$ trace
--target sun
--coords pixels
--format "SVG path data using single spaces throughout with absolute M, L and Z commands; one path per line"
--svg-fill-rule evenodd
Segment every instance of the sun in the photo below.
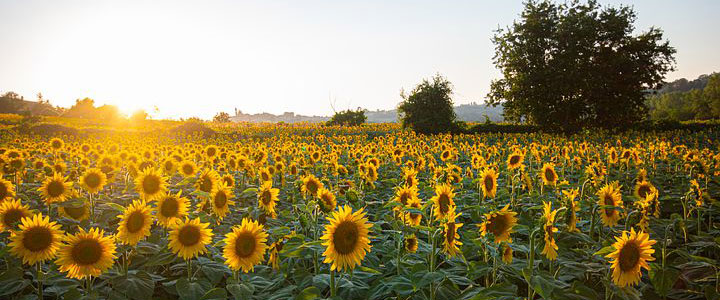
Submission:
M 331 270 L 339 270 L 354 269 L 356 265 L 360 265 L 366 254 L 369 253 L 371 248 L 369 236 L 369 229 L 373 226 L 368 221 L 362 208 L 353 213 L 351 207 L 346 205 L 340 208 L 327 218 L 329 224 L 325 225 L 325 230 L 324 234 L 321 238 L 326 249 L 323 254 L 325 263 L 331 263 Z
M 257 221 L 251 220 L 247 218 L 243 218 L 241 224 L 232 228 L 232 231 L 227 234 L 224 240 L 225 244 L 223 251 L 223 256 L 228 266 L 235 271 L 241 270 L 246 273 L 254 270 L 254 266 L 261 263 L 267 248 L 267 239 L 268 235 L 263 229 L 263 225 L 258 224 Z

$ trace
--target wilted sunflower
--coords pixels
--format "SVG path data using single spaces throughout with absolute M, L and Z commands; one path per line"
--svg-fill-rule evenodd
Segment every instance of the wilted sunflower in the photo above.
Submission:
M 409 253 L 414 253 L 417 251 L 418 247 L 418 241 L 417 237 L 413 234 L 409 234 L 411 235 L 406 236 L 404 240 L 404 249 Z
M 59 271 L 63 272 L 67 272 L 67 277 L 78 279 L 83 279 L 89 276 L 99 276 L 114 265 L 116 246 L 111 236 L 104 236 L 104 231 L 97 228 L 92 228 L 88 231 L 80 227 L 79 230 L 75 235 L 67 235 L 65 238 L 65 243 L 59 247 L 56 263 L 59 265 Z
M 483 194 L 483 198 L 490 198 L 495 197 L 497 190 L 497 181 L 498 175 L 496 171 L 492 168 L 485 168 L 485 170 L 481 173 L 480 178 L 480 184 Z
M 135 180 L 135 188 L 139 195 L 140 194 L 141 198 L 148 202 L 154 200 L 159 197 L 163 195 L 166 191 L 166 178 L 162 176 L 158 170 L 154 168 L 146 168 L 138 173 L 137 177 Z
M 634 196 L 640 201 L 645 200 L 646 197 L 656 189 L 649 181 L 645 180 L 638 182 L 635 186 L 634 192 Z
M 650 269 L 647 262 L 655 260 L 651 255 L 656 251 L 651 247 L 657 242 L 654 240 L 650 240 L 648 234 L 641 231 L 636 233 L 631 227 L 631 232 L 623 231 L 621 237 L 615 237 L 616 241 L 613 245 L 614 251 L 606 256 L 611 259 L 611 267 L 613 270 L 613 282 L 620 287 L 624 287 L 628 285 L 634 285 L 638 283 L 642 275 L 641 268 Z
M 510 247 L 508 243 L 503 243 L 501 248 L 502 254 L 502 261 L 506 264 L 511 264 L 513 259 L 513 251 L 511 247 Z
M 456 214 L 456 207 L 453 206 L 450 210 L 447 215 L 447 221 L 443 225 L 443 231 L 444 235 L 443 244 L 443 250 L 448 256 L 453 257 L 457 255 L 460 251 L 458 247 L 462 245 L 458 231 L 459 228 L 462 227 L 463 223 L 457 223 L 455 219 L 462 214 Z
M 47 260 L 55 258 L 56 253 L 62 241 L 63 233 L 60 229 L 60 225 L 55 222 L 50 222 L 50 217 L 38 214 L 31 217 L 24 217 L 19 226 L 19 230 L 12 233 L 10 237 L 9 250 L 15 256 L 22 259 L 23 263 L 30 265 Z
M 621 217 L 618 208 L 622 208 L 622 198 L 620 189 L 617 182 L 613 182 L 606 185 L 597 192 L 599 198 L 597 204 L 601 206 L 611 206 L 615 208 L 602 208 L 600 209 L 602 221 L 604 225 L 611 227 L 616 225 Z
M 308 175 L 302 177 L 302 181 L 301 190 L 304 196 L 310 195 L 314 197 L 318 195 L 318 190 L 323 187 L 323 183 L 312 174 L 308 174 Z
M 120 220 L 117 230 L 117 239 L 121 242 L 128 245 L 134 246 L 142 239 L 150 235 L 150 231 L 152 223 L 151 209 L 143 200 L 135 200 L 131 205 L 126 208 L 123 214 L 118 216 Z
M 206 246 L 212 241 L 213 232 L 208 227 L 209 223 L 201 223 L 199 218 L 191 220 L 186 218 L 185 220 L 177 223 L 169 233 L 169 240 L 168 247 L 176 254 L 186 260 L 189 260 L 200 254 L 207 252 Z
M 42 193 L 44 199 L 48 204 L 56 202 L 62 202 L 66 200 L 72 193 L 71 186 L 72 188 L 72 183 L 65 180 L 68 179 L 59 173 L 55 173 L 52 177 L 47 178 L 42 185 L 38 190 Z
M 0 203 L 0 232 L 15 229 L 17 228 L 17 224 L 25 217 L 29 217 L 32 216 L 29 206 L 21 203 L 19 199 L 10 200 Z
M 544 228 L 544 240 L 545 242 L 544 247 L 541 253 L 545 255 L 549 260 L 553 260 L 557 259 L 557 253 L 558 247 L 556 243 L 554 235 L 558 230 L 554 225 L 556 215 L 558 211 L 551 208 L 551 202 L 543 202 L 544 205 L 543 210 L 543 216 L 545 220 Z
M 79 205 L 76 203 L 69 203 L 59 206 L 58 210 L 60 215 L 69 219 L 77 221 L 81 221 L 87 219 L 89 216 L 89 206 L 85 201 L 81 201 Z
M 517 224 L 517 218 L 515 217 L 517 213 L 509 210 L 509 205 L 507 205 L 499 211 L 497 211 L 485 214 L 485 221 L 480 226 L 480 231 L 482 236 L 485 236 L 489 233 L 493 235 L 495 243 L 508 242 L 512 242 L 510 235 L 513 231 L 513 227 Z
M 563 189 L 562 194 L 565 196 L 567 205 L 566 222 L 568 231 L 573 232 L 579 231 L 576 226 L 578 220 L 576 213 L 580 209 L 576 200 L 575 199 L 579 192 L 577 188 L 564 191 Z
M 337 270 L 354 269 L 355 265 L 359 265 L 371 248 L 369 237 L 369 229 L 373 226 L 368 221 L 362 208 L 355 212 L 352 212 L 352 208 L 347 205 L 332 213 L 327 219 L 330 223 L 326 225 L 324 234 L 321 238 L 326 249 L 323 255 L 325 258 L 323 263 L 331 263 L 331 270 Z
M 174 195 L 170 194 L 166 194 L 158 198 L 155 205 L 157 222 L 162 226 L 166 228 L 170 228 L 179 220 L 186 216 L 189 205 L 188 199 L 181 196 L 182 191 L 178 191 L 178 193 Z
M 232 270 L 236 271 L 242 269 L 243 272 L 247 273 L 254 270 L 254 266 L 262 262 L 265 253 L 267 248 L 267 239 L 268 235 L 263 229 L 263 225 L 258 224 L 257 221 L 251 220 L 247 218 L 243 218 L 240 226 L 234 226 L 231 231 L 226 236 L 224 240 L 225 244 L 223 251 L 223 255 L 225 262 Z
M 187 178 L 188 177 L 194 176 L 197 172 L 197 168 L 196 164 L 192 161 L 188 160 L 182 160 L 179 165 L 178 170 L 182 176 Z
M 509 155 L 507 161 L 507 166 L 510 171 L 519 167 L 523 164 L 524 158 L 524 154 L 518 151 L 516 151 Z
M 320 208 L 322 212 L 327 213 L 334 211 L 337 205 L 336 196 L 330 190 L 323 188 L 318 189 L 318 203 Z
M 220 176 L 215 170 L 211 169 L 204 169 L 198 177 L 195 186 L 197 190 L 208 194 L 212 193 L 212 192 L 220 181 Z
M 212 211 L 222 220 L 229 211 L 229 206 L 233 205 L 236 203 L 232 200 L 234 197 L 232 190 L 223 182 L 218 182 L 215 187 L 215 189 L 211 193 Z
M 15 188 L 13 184 L 11 182 L 0 177 L 0 202 L 1 202 L 12 199 L 15 195 Z
M 556 185 L 558 178 L 557 174 L 554 169 L 554 164 L 552 163 L 545 163 L 542 168 L 540 172 L 540 175 L 543 181 L 544 185 L 552 185 L 552 186 Z
M 435 196 L 431 198 L 434 208 L 434 214 L 436 221 L 444 218 L 455 204 L 453 199 L 455 195 L 452 188 L 449 184 L 438 184 L 435 189 Z
M 98 192 L 103 189 L 107 182 L 107 178 L 106 174 L 99 169 L 95 168 L 92 168 L 87 170 L 80 178 L 80 184 L 84 189 L 93 194 Z
M 275 208 L 278 198 L 279 193 L 279 189 L 275 188 L 272 188 L 272 181 L 268 181 L 263 183 L 258 191 L 258 205 L 264 210 L 266 214 L 276 217 L 276 213 Z

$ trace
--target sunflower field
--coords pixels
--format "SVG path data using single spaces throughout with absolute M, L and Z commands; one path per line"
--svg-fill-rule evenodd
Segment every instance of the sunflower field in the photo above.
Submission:
M 716 131 L 629 132 L 618 134 L 592 133 L 570 136 L 539 133 L 418 136 L 395 125 L 385 124 L 346 128 L 307 125 L 230 127 L 210 138 L 129 132 L 48 137 L 3 133 L 0 142 L 0 299 L 537 299 L 720 299 L 720 227 L 718 205 L 720 162 L 720 142 Z

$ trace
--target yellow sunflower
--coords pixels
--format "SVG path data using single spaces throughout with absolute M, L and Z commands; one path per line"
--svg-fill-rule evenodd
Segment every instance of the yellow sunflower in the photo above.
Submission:
M 336 196 L 330 190 L 323 188 L 318 189 L 318 200 L 319 206 L 322 212 L 327 213 L 334 211 L 337 205 Z
M 0 177 L 0 202 L 1 202 L 12 199 L 15 195 L 15 188 L 13 184 L 11 182 Z
M 443 225 L 444 240 L 443 241 L 443 249 L 446 254 L 451 257 L 456 256 L 460 251 L 458 247 L 462 245 L 462 242 L 459 241 L 460 237 L 458 231 L 458 229 L 464 224 L 456 222 L 456 218 L 462 214 L 455 214 L 456 207 L 452 207 L 447 215 L 447 221 Z
M 406 236 L 404 240 L 404 249 L 409 253 L 413 253 L 417 252 L 418 246 L 418 241 L 417 237 L 413 234 L 409 234 L 411 235 Z
M 215 185 L 215 189 L 211 193 L 212 209 L 215 214 L 222 220 L 229 211 L 229 206 L 236 204 L 232 199 L 235 197 L 231 189 L 223 182 L 219 182 Z
M 159 197 L 163 195 L 166 191 L 166 187 L 167 183 L 166 180 L 157 169 L 149 167 L 139 172 L 135 181 L 135 188 L 141 198 L 148 202 L 154 200 Z
M 523 163 L 524 159 L 524 154 L 518 151 L 516 151 L 509 155 L 507 161 L 507 166 L 509 170 L 513 170 L 520 167 Z
M 201 223 L 199 218 L 191 220 L 186 218 L 186 219 L 175 224 L 169 234 L 169 240 L 168 247 L 176 254 L 186 260 L 192 259 L 199 254 L 205 253 L 207 251 L 206 247 L 212 240 L 213 233 L 208 227 L 209 223 Z
M 492 168 L 485 168 L 483 172 L 481 173 L 480 178 L 480 184 L 483 194 L 483 198 L 490 198 L 495 197 L 497 190 L 497 181 L 498 175 L 496 171 Z
M 116 246 L 111 236 L 105 236 L 103 230 L 97 228 L 93 228 L 86 232 L 83 228 L 79 228 L 79 231 L 73 235 L 67 235 L 65 238 L 65 243 L 59 247 L 56 263 L 59 267 L 59 272 L 67 272 L 67 277 L 78 279 L 83 279 L 89 276 L 99 276 L 114 265 Z
M 81 221 L 89 218 L 89 205 L 83 200 L 79 205 L 76 203 L 62 204 L 58 209 L 60 215 L 66 218 L 71 219 L 77 221 Z
M 610 227 L 615 226 L 621 218 L 619 210 L 616 208 L 622 208 L 622 198 L 620 189 L 617 182 L 611 182 L 613 183 L 607 184 L 598 191 L 597 194 L 599 198 L 597 204 L 601 206 L 611 206 L 614 208 L 602 208 L 600 209 L 602 221 L 603 224 Z
M 656 189 L 653 185 L 653 184 L 646 180 L 645 180 L 638 182 L 635 186 L 634 192 L 634 196 L 640 201 L 645 200 L 646 197 Z
M 261 184 L 265 182 L 272 181 L 273 177 L 272 173 L 270 171 L 267 167 L 263 167 L 259 169 L 258 178 Z
M 621 236 L 615 237 L 616 241 L 612 246 L 615 250 L 606 257 L 611 259 L 611 263 L 613 282 L 620 287 L 624 287 L 628 285 L 634 285 L 638 283 L 642 275 L 641 268 L 650 269 L 647 262 L 655 260 L 651 255 L 656 251 L 651 247 L 657 242 L 654 240 L 650 240 L 648 234 L 641 231 L 636 233 L 632 227 L 630 232 L 626 231 L 622 232 Z
M 275 188 L 272 188 L 272 181 L 265 181 L 261 186 L 258 192 L 258 204 L 265 212 L 267 214 L 273 217 L 276 217 L 275 207 L 278 200 L 279 189 Z
M 354 269 L 355 265 L 359 265 L 371 248 L 369 236 L 369 229 L 373 226 L 368 221 L 362 208 L 355 212 L 352 212 L 352 208 L 346 205 L 340 208 L 327 218 L 329 224 L 325 225 L 325 230 L 324 234 L 321 238 L 326 249 L 323 254 L 325 263 L 331 263 L 331 270 L 337 270 Z
M 404 217 L 403 220 L 407 225 L 415 226 L 419 226 L 422 220 L 422 213 L 406 212 Z M 415 199 L 411 201 L 408 205 L 409 208 L 414 208 L 412 209 L 420 210 L 422 209 L 422 205 L 419 198 L 415 198 Z
M 182 176 L 187 178 L 188 177 L 194 176 L 197 172 L 197 168 L 196 164 L 192 161 L 188 160 L 182 160 L 179 165 L 178 170 Z
M 166 194 L 161 197 L 159 197 L 155 204 L 157 222 L 162 226 L 166 228 L 170 228 L 178 221 L 186 216 L 189 205 L 188 199 L 181 196 L 182 191 L 178 191 L 176 195 Z
M 506 264 L 511 264 L 513 259 L 513 251 L 511 247 L 507 243 L 503 243 L 501 248 L 502 252 L 502 261 Z
M 22 204 L 19 199 L 14 199 L 16 200 L 11 200 L 0 203 L 0 232 L 15 229 L 17 228 L 17 224 L 25 217 L 33 216 L 28 205 Z
M 449 184 L 438 184 L 435 189 L 435 196 L 431 198 L 434 208 L 434 214 L 436 221 L 444 218 L 455 204 L 453 199 L 455 195 L 452 188 Z
M 44 199 L 48 204 L 56 202 L 62 202 L 66 200 L 72 193 L 71 186 L 72 188 L 72 183 L 65 180 L 68 179 L 59 173 L 54 173 L 53 177 L 48 177 L 41 186 L 38 190 L 42 193 Z
M 220 180 L 220 176 L 215 170 L 209 169 L 204 169 L 199 175 L 195 184 L 196 190 L 209 194 L 215 189 Z
M 241 269 L 246 273 L 254 270 L 254 266 L 262 262 L 265 253 L 267 248 L 267 239 L 268 235 L 263 229 L 263 225 L 258 224 L 257 221 L 251 220 L 247 218 L 243 218 L 240 226 L 234 226 L 231 231 L 226 236 L 224 240 L 225 244 L 223 251 L 223 256 L 226 260 L 225 262 L 232 270 L 237 271 Z
M 485 236 L 489 233 L 493 235 L 495 243 L 508 242 L 512 242 L 510 235 L 513 231 L 514 226 L 518 223 L 516 217 L 517 213 L 509 210 L 509 205 L 507 205 L 499 211 L 497 211 L 485 214 L 485 221 L 480 226 L 481 235 Z
M 577 188 L 567 190 L 563 190 L 562 193 L 565 197 L 567 202 L 567 206 L 566 221 L 568 231 L 575 232 L 579 231 L 576 226 L 578 221 L 577 214 L 576 214 L 580 209 L 578 204 L 575 199 L 579 192 Z
M 312 174 L 308 174 L 308 175 L 302 177 L 302 181 L 301 190 L 304 196 L 310 195 L 314 197 L 317 196 L 318 190 L 323 187 L 323 183 Z
M 131 205 L 126 208 L 123 214 L 118 216 L 120 220 L 117 230 L 117 239 L 121 242 L 128 245 L 134 246 L 142 239 L 150 235 L 150 231 L 152 223 L 151 209 L 143 200 L 135 200 Z
M 544 240 L 545 242 L 544 247 L 541 253 L 545 255 L 549 260 L 553 260 L 557 259 L 557 253 L 558 247 L 556 243 L 554 235 L 558 230 L 554 225 L 556 215 L 558 211 L 551 208 L 551 202 L 543 202 L 544 206 L 543 209 L 544 213 L 543 216 L 545 220 L 544 228 Z
M 552 163 L 545 163 L 542 168 L 540 172 L 540 175 L 543 181 L 544 185 L 552 185 L 552 186 L 556 185 L 558 178 L 556 171 L 555 173 L 554 164 Z
M 17 257 L 22 259 L 23 263 L 30 265 L 40 262 L 55 258 L 56 253 L 62 241 L 63 233 L 60 229 L 60 225 L 55 222 L 50 222 L 50 217 L 38 214 L 31 217 L 26 217 L 22 219 L 18 231 L 12 233 L 9 244 L 10 252 Z
M 99 169 L 95 168 L 91 168 L 86 171 L 80 178 L 80 185 L 90 193 L 98 193 L 105 186 L 107 182 L 107 178 L 106 174 Z

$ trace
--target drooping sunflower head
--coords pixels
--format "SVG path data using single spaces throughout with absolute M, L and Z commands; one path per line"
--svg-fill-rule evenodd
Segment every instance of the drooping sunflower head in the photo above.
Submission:
M 322 182 L 312 174 L 308 174 L 302 178 L 301 192 L 306 196 L 308 195 L 313 196 L 317 196 L 318 192 L 323 186 Z
M 9 249 L 12 254 L 22 259 L 24 264 L 32 265 L 38 262 L 41 262 L 55 258 L 56 253 L 61 243 L 63 237 L 63 233 L 60 229 L 60 225 L 55 222 L 51 222 L 48 216 L 43 217 L 41 213 L 30 217 L 24 217 L 21 221 L 18 231 L 14 232 L 10 237 Z
M 557 182 L 558 179 L 557 174 L 554 169 L 554 164 L 552 163 L 545 163 L 542 168 L 540 174 L 544 184 L 547 185 L 552 185 L 554 186 Z
M 229 210 L 229 206 L 236 204 L 232 199 L 235 197 L 231 189 L 223 182 L 218 182 L 215 187 L 215 188 L 211 193 L 212 211 L 222 220 Z
M 450 210 L 447 215 L 446 221 L 443 225 L 444 229 L 443 231 L 444 235 L 443 245 L 443 249 L 446 254 L 451 257 L 456 256 L 460 251 L 459 246 L 462 245 L 458 231 L 458 230 L 463 224 L 457 222 L 456 218 L 462 214 L 456 214 L 456 208 L 454 205 Z
M 509 210 L 509 205 L 507 205 L 499 211 L 497 211 L 485 214 L 485 221 L 480 226 L 480 231 L 482 236 L 486 236 L 488 234 L 492 234 L 494 238 L 495 243 L 508 242 L 512 242 L 510 235 L 513 231 L 514 226 L 517 224 L 517 218 L 515 217 L 517 213 Z
M 11 182 L 0 177 L 0 203 L 4 201 L 12 199 L 15 195 L 15 188 L 13 184 Z
M 67 178 L 63 176 L 59 173 L 54 173 L 52 177 L 48 177 L 41 186 L 38 190 L 42 193 L 44 199 L 47 203 L 62 202 L 66 200 L 72 193 L 72 188 L 71 190 L 72 183 L 67 181 Z
M 557 253 L 558 247 L 555 240 L 555 234 L 558 230 L 554 225 L 556 215 L 559 210 L 552 210 L 551 202 L 543 202 L 543 218 L 545 221 L 543 227 L 545 244 L 541 253 L 545 255 L 549 260 L 553 260 L 557 259 Z
M 623 231 L 621 236 L 615 237 L 616 241 L 613 245 L 614 251 L 606 256 L 611 259 L 611 263 L 613 282 L 620 287 L 624 287 L 628 285 L 634 285 L 638 283 L 642 275 L 641 268 L 650 269 L 647 262 L 655 260 L 652 256 L 655 250 L 651 247 L 657 242 L 654 240 L 650 240 L 648 234 L 642 231 L 638 232 L 631 228 L 631 232 Z
M 28 217 L 32 216 L 29 206 L 21 203 L 19 199 L 10 200 L 0 203 L 0 232 L 1 232 L 18 228 L 17 226 L 21 221 L 24 217 Z
M 367 253 L 369 253 L 371 248 L 369 236 L 369 230 L 372 226 L 368 221 L 362 208 L 352 213 L 352 208 L 347 205 L 332 213 L 328 218 L 329 224 L 325 225 L 325 230 L 324 234 L 321 238 L 326 249 L 323 254 L 325 263 L 331 263 L 331 270 L 339 270 L 352 269 L 361 263 Z
M 411 235 L 406 236 L 404 240 L 404 249 L 409 253 L 414 253 L 417 251 L 418 247 L 418 241 L 417 237 L 413 234 L 409 234 Z
M 256 265 L 261 263 L 267 248 L 267 239 L 268 235 L 263 229 L 263 225 L 258 224 L 258 222 L 244 217 L 241 224 L 232 228 L 232 231 L 227 234 L 224 240 L 225 244 L 223 251 L 223 256 L 226 260 L 225 262 L 233 271 L 241 270 L 246 273 L 252 271 Z
M 169 235 L 169 240 L 168 247 L 176 254 L 186 260 L 192 259 L 199 254 L 205 253 L 207 251 L 206 246 L 211 242 L 213 234 L 211 230 L 208 223 L 201 223 L 199 218 L 193 219 L 191 220 L 186 218 L 186 219 L 175 224 Z
M 125 244 L 134 246 L 142 239 L 150 235 L 150 231 L 152 223 L 151 209 L 143 200 L 135 200 L 132 204 L 125 209 L 124 213 L 118 216 L 120 220 L 118 228 L 117 239 L 121 242 Z
M 648 181 L 644 180 L 646 181 L 641 181 L 636 184 L 634 191 L 634 195 L 637 199 L 641 201 L 646 199 L 645 198 L 650 194 L 657 189 L 653 186 L 653 184 Z
M 399 203 L 403 206 L 408 206 L 412 202 L 418 197 L 418 192 L 417 188 L 413 186 L 404 185 L 397 188 L 395 196 L 393 200 Z M 395 209 L 398 210 L 401 208 L 396 206 Z
M 178 221 L 187 215 L 187 212 L 189 205 L 188 199 L 181 196 L 181 191 L 174 195 L 166 194 L 158 198 L 155 209 L 156 209 L 156 214 L 157 222 L 162 226 L 166 228 L 170 228 Z
M 417 171 L 413 168 L 405 168 L 403 172 L 403 177 L 405 181 L 405 184 L 410 187 L 416 187 L 418 183 L 417 178 Z
M 226 174 L 221 177 L 221 181 L 222 181 L 230 188 L 236 187 L 235 186 L 235 181 L 234 177 L 230 174 Z
M 507 243 L 503 243 L 502 246 L 501 251 L 502 249 L 502 261 L 506 264 L 511 264 L 513 259 L 513 251 L 511 247 Z
M 144 201 L 151 201 L 161 196 L 165 193 L 167 189 L 166 184 L 167 186 L 166 178 L 162 176 L 158 170 L 154 168 L 146 168 L 138 173 L 138 175 L 135 181 L 135 188 L 138 193 Z
M 215 170 L 211 169 L 204 169 L 200 174 L 197 179 L 196 184 L 196 189 L 199 191 L 210 194 L 216 187 L 220 180 L 220 176 Z
M 187 178 L 188 177 L 194 176 L 197 172 L 197 168 L 196 164 L 192 161 L 188 160 L 184 160 L 182 161 L 181 161 L 178 167 L 178 170 L 182 176 Z
M 410 211 L 405 213 L 403 220 L 407 225 L 416 226 L 420 225 L 420 224 L 422 220 L 422 213 L 417 213 Z M 409 208 L 412 208 L 417 210 L 421 210 L 422 206 L 422 205 L 419 198 L 415 198 L 415 199 L 411 201 L 408 205 Z
M 86 171 L 80 178 L 80 185 L 86 190 L 90 193 L 98 193 L 105 186 L 107 182 L 107 178 L 106 174 L 99 169 L 95 168 L 91 168 Z
M 320 208 L 322 212 L 326 213 L 326 214 L 331 212 L 335 209 L 337 205 L 336 196 L 329 190 L 324 187 L 318 190 L 318 203 Z
M 451 208 L 455 206 L 454 197 L 455 195 L 452 188 L 449 184 L 438 184 L 435 189 L 435 196 L 430 199 L 433 201 L 435 219 L 439 220 L 445 217 L 451 209 Z
M 105 236 L 103 230 L 97 228 L 93 228 L 87 231 L 81 228 L 76 234 L 66 236 L 64 244 L 60 246 L 56 262 L 59 266 L 60 272 L 67 272 L 67 276 L 71 278 L 83 279 L 89 276 L 98 276 L 112 267 L 114 263 L 116 246 L 111 236 Z
M 497 179 L 498 175 L 494 168 L 485 168 L 485 170 L 481 173 L 480 177 L 480 181 L 481 189 L 483 193 L 483 197 L 488 197 L 490 198 L 495 197 L 497 190 Z
M 616 225 L 621 217 L 618 209 L 622 207 L 622 203 L 621 192 L 619 186 L 617 182 L 613 182 L 602 187 L 597 193 L 599 198 L 597 204 L 601 206 L 612 206 L 612 208 L 601 208 L 601 218 L 604 225 L 611 227 Z

